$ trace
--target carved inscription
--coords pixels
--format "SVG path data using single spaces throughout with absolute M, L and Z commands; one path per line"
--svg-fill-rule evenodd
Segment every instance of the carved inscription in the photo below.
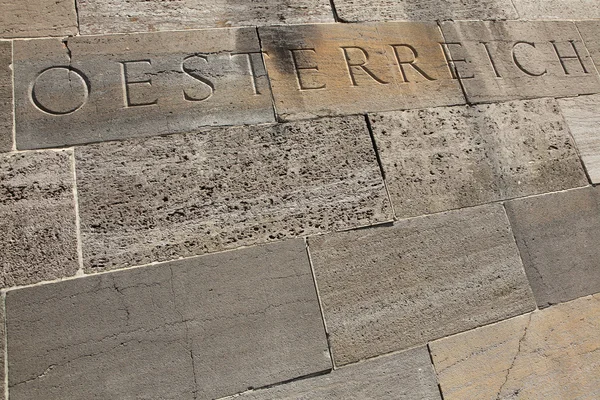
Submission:
M 45 113 L 56 116 L 67 115 L 72 114 L 84 106 L 88 99 L 91 88 L 88 79 L 81 71 L 69 66 L 55 66 L 44 69 L 40 72 L 32 83 L 29 92 L 30 100 L 37 109 Z

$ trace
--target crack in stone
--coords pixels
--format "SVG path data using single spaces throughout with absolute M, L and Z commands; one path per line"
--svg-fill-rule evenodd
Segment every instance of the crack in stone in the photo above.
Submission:
M 514 356 L 510 365 L 506 371 L 506 373 L 504 381 L 500 387 L 496 396 L 496 400 L 501 400 L 501 394 L 509 379 L 509 376 L 511 371 L 515 365 L 517 359 L 521 351 L 522 345 L 526 337 L 528 330 L 530 326 L 533 314 L 531 313 L 529 316 L 527 324 L 524 329 L 523 335 L 521 337 L 518 343 L 518 347 L 515 356 Z

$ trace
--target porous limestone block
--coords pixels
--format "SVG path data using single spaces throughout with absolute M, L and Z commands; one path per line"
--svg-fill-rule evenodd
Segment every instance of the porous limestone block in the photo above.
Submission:
M 78 34 L 78 30 L 77 15 L 74 0 L 3 0 L 0 4 L 0 37 L 6 38 L 21 37 L 66 36 L 70 36 Z
M 12 60 L 12 43 L 8 41 L 0 41 L 0 152 L 11 151 L 13 142 L 13 109 L 12 76 L 12 72 L 11 68 Z
M 512 0 L 521 19 L 528 20 L 550 20 L 554 19 L 563 20 L 569 20 L 600 19 L 600 8 L 595 0 Z

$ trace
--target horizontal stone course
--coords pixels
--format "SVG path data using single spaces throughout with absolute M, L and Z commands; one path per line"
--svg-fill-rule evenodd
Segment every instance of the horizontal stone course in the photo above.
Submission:
M 589 19 L 593 18 L 600 19 L 600 9 L 596 0 L 513 0 L 515 6 L 521 19 L 528 20 L 536 19 L 541 20 L 549 20 L 553 19 L 564 20 L 574 20 Z
M 304 240 L 298 239 L 274 244 L 88 277 L 8 292 L 6 296 L 10 400 L 45 399 L 49 400 L 112 399 L 211 399 L 301 376 L 331 369 L 331 363 Z
M 494 204 L 400 221 L 393 225 L 339 233 L 309 238 L 309 247 L 335 364 L 340 365 L 402 349 L 424 344 L 431 340 L 520 314 L 533 309 L 535 305 L 504 210 L 501 205 Z
M 0 38 L 28 37 L 59 36 L 76 35 L 78 31 L 77 15 L 74 0 L 3 0 L 0 4 Z
M 12 43 L 7 41 L 0 41 L 0 152 L 11 151 L 13 143 L 13 106 L 12 101 L 13 97 L 12 88 L 12 72 L 10 68 L 12 61 Z

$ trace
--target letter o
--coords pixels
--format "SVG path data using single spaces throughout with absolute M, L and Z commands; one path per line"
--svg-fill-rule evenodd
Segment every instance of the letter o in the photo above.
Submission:
M 83 107 L 87 102 L 91 88 L 88 79 L 81 71 L 69 66 L 54 66 L 41 71 L 31 86 L 30 91 L 30 100 L 40 111 L 53 115 L 66 115 L 74 113 Z

